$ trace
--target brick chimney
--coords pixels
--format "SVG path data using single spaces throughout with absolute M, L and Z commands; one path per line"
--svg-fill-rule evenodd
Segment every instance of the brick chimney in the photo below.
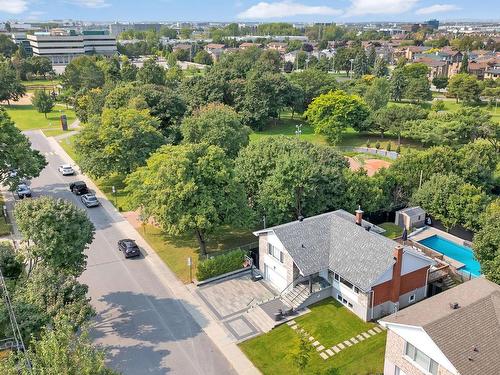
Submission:
M 355 221 L 357 225 L 361 226 L 362 224 L 363 217 L 363 213 L 364 213 L 360 206 L 358 206 L 358 208 L 355 212 Z
M 395 262 L 393 266 L 392 278 L 391 293 L 391 301 L 395 303 L 399 302 L 400 291 L 401 281 L 401 274 L 403 258 L 403 247 L 399 244 L 394 250 L 393 254 Z

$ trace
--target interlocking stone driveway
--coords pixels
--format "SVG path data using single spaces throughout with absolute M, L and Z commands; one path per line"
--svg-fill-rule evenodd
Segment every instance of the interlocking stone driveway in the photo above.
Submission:
M 262 281 L 253 282 L 249 273 L 245 273 L 239 275 L 209 284 L 198 289 L 197 293 L 217 318 L 221 321 L 238 341 L 258 333 L 258 330 L 247 320 L 243 314 L 247 311 L 254 302 L 259 302 L 270 299 L 275 296 L 275 292 Z

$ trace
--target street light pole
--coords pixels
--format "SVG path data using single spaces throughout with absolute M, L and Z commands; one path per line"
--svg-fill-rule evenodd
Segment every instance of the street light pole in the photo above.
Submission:
M 350 68 L 351 66 L 350 71 L 350 77 L 352 80 L 353 65 L 354 59 L 350 59 Z

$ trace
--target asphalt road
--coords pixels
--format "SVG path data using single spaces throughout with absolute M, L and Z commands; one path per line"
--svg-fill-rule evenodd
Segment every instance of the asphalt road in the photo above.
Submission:
M 122 238 L 127 238 L 126 225 L 122 217 L 108 212 L 102 207 L 86 209 L 81 202 L 79 197 L 73 195 L 68 188 L 70 182 L 78 180 L 79 175 L 64 177 L 58 173 L 57 167 L 65 163 L 45 137 L 39 132 L 26 132 L 34 148 L 42 152 L 49 163 L 39 177 L 31 182 L 34 197 L 42 195 L 50 195 L 71 201 L 87 211 L 89 217 L 96 227 L 95 238 L 88 251 L 88 266 L 80 280 L 89 286 L 89 294 L 98 313 L 92 334 L 96 342 L 107 348 L 110 367 L 125 374 L 149 374 L 156 375 L 169 373 L 178 374 L 234 374 L 232 367 L 180 302 L 173 295 L 154 267 L 145 259 L 148 255 L 143 248 L 143 257 L 132 259 L 124 259 L 122 253 L 117 250 L 117 241 Z

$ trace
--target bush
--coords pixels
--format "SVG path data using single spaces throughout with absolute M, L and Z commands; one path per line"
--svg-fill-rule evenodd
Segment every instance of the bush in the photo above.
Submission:
M 199 262 L 197 268 L 197 272 L 196 274 L 198 281 L 201 281 L 233 271 L 240 269 L 243 265 L 246 253 L 243 250 L 239 249 L 237 250 L 231 251 L 225 254 L 217 256 L 213 258 Z
M 436 112 L 445 110 L 445 104 L 443 100 L 437 99 L 432 102 L 431 110 Z
M 376 142 L 375 147 L 377 150 L 380 149 L 381 145 L 380 146 L 380 142 Z
M 390 143 L 389 141 L 386 147 L 386 149 L 387 151 L 391 151 L 392 147 L 391 141 Z
M 399 144 L 396 149 L 396 151 L 398 154 L 401 153 L 401 147 Z
M 371 144 L 370 140 L 368 139 L 366 143 L 366 147 L 369 148 L 370 148 Z
M 21 273 L 23 269 L 23 264 L 21 260 L 16 254 L 14 249 L 10 243 L 6 242 L 0 242 L 0 268 L 4 277 L 7 278 L 17 279 Z

